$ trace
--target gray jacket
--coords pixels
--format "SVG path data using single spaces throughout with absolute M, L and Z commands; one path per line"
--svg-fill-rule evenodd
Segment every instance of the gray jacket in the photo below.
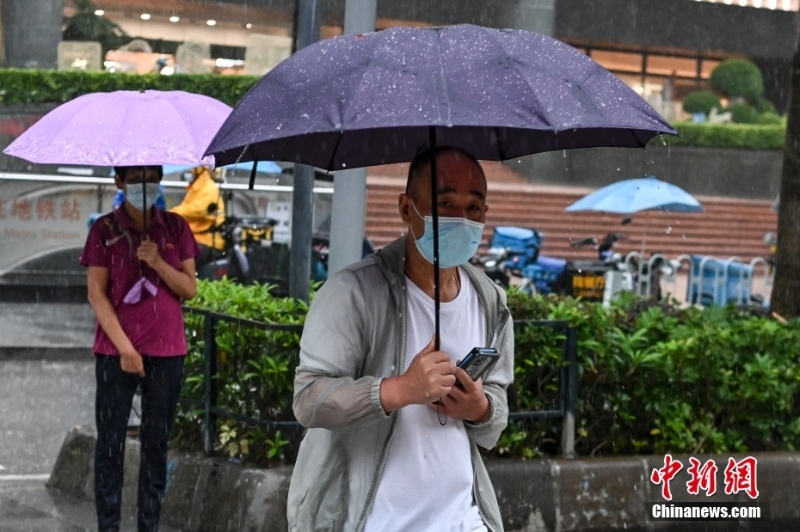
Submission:
M 405 365 L 406 349 L 406 305 L 404 264 L 405 238 L 401 238 L 368 258 L 335 274 L 322 286 L 311 305 L 300 344 L 300 359 L 295 379 L 293 408 L 298 421 L 309 429 L 300 447 L 288 494 L 288 519 L 292 532 L 330 531 L 361 531 L 372 508 L 397 420 L 396 414 L 385 414 L 379 396 L 381 379 L 400 374 Z M 471 445 L 474 480 L 473 496 L 485 523 L 491 532 L 501 532 L 503 528 L 495 493 L 477 447 L 493 448 L 507 423 L 508 411 L 506 389 L 513 379 L 514 333 L 510 315 L 502 328 L 497 346 L 502 358 L 483 385 L 492 407 L 491 420 L 481 424 L 464 423 Z M 489 339 L 506 305 L 505 293 L 476 268 L 466 264 L 465 269 L 477 292 L 484 309 Z

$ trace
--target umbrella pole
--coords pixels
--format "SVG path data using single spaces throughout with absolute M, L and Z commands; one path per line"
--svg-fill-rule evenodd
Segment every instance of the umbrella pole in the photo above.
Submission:
M 437 351 L 440 349 L 440 278 L 439 255 L 438 210 L 438 184 L 435 152 L 431 152 L 431 167 L 430 171 L 431 177 L 432 220 L 433 237 L 434 271 L 434 305 L 435 335 L 434 346 Z M 435 127 L 431 126 L 429 130 L 430 149 L 434 151 L 436 144 L 436 136 Z
M 145 208 L 143 212 L 143 220 L 142 241 L 147 240 L 147 207 L 146 184 L 146 167 L 142 165 L 142 177 L 143 199 L 143 203 Z M 141 265 L 141 271 L 143 277 L 145 273 L 145 264 L 142 260 Z

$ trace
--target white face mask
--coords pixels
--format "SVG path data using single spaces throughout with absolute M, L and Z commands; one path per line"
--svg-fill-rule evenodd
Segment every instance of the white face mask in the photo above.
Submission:
M 132 206 L 141 211 L 149 210 L 156 202 L 160 195 L 160 185 L 157 183 L 148 183 L 145 185 L 146 189 L 146 195 L 142 185 L 143 184 L 130 184 L 126 186 L 126 191 L 125 193 L 126 199 Z M 145 194 L 146 196 L 146 205 L 145 202 Z
M 444 268 L 449 268 L 465 264 L 476 252 L 481 242 L 484 224 L 459 217 L 440 217 L 438 218 L 439 250 L 439 267 Z M 418 239 L 413 234 L 417 248 L 423 257 L 432 264 L 434 263 L 433 242 L 433 216 L 421 216 L 412 200 L 412 205 L 417 215 L 424 219 L 425 227 L 423 235 Z

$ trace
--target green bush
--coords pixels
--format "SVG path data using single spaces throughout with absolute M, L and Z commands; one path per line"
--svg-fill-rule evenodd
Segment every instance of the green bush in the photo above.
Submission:
M 766 317 L 734 308 L 681 309 L 671 304 L 637 301 L 627 297 L 607 310 L 598 304 L 552 298 L 534 298 L 513 291 L 508 300 L 514 317 L 564 319 L 579 329 L 579 375 L 576 451 L 581 456 L 663 453 L 718 453 L 797 449 L 800 445 L 800 406 L 796 400 L 800 387 L 800 354 L 795 347 L 800 339 L 800 321 L 784 325 Z M 539 334 L 516 332 L 516 382 L 509 394 L 513 409 L 539 408 L 541 392 L 554 398 L 554 388 L 542 389 L 559 361 L 556 347 L 543 344 Z M 549 420 L 532 423 L 511 422 L 495 453 L 513 456 L 533 456 L 555 453 L 560 436 L 560 420 Z
M 217 326 L 216 343 L 218 362 L 216 383 L 219 407 L 248 416 L 271 421 L 292 421 L 291 405 L 294 370 L 297 364 L 299 336 L 296 332 L 264 331 L 233 323 L 219 322 Z M 189 302 L 190 306 L 262 322 L 288 324 L 302 324 L 308 309 L 306 304 L 290 298 L 274 298 L 269 285 L 240 285 L 228 280 L 218 282 L 198 281 L 198 297 Z M 284 433 L 242 423 L 220 416 L 217 423 L 218 441 L 214 442 L 216 449 L 232 457 L 247 459 L 262 466 L 282 461 L 291 442 Z M 205 341 L 202 316 L 186 312 L 186 332 L 189 349 L 185 364 L 186 379 L 181 396 L 201 403 L 204 396 L 204 355 Z M 202 449 L 203 408 L 181 404 L 175 421 L 173 435 L 180 448 Z
M 756 124 L 758 117 L 758 113 L 754 107 L 748 104 L 734 104 L 725 109 L 725 112 L 730 112 L 732 116 L 731 118 L 734 123 L 741 124 Z
M 119 90 L 181 90 L 213 97 L 230 105 L 235 105 L 256 82 L 257 78 L 246 76 L 224 76 L 212 74 L 181 74 L 170 76 L 155 74 L 133 74 L 22 69 L 0 69 L 0 103 L 11 105 L 16 104 L 63 103 L 82 95 L 94 92 L 109 92 Z
M 778 115 L 776 108 L 773 103 L 765 98 L 760 98 L 754 105 L 756 111 L 760 114 L 769 114 Z
M 719 99 L 713 92 L 699 90 L 691 93 L 686 96 L 683 102 L 683 110 L 688 113 L 692 114 L 699 113 L 710 114 L 712 109 L 721 107 Z
M 576 449 L 580 456 L 662 453 L 724 453 L 737 451 L 794 450 L 800 448 L 800 408 L 795 399 L 800 391 L 800 320 L 782 324 L 756 313 L 729 307 L 702 310 L 624 298 L 606 310 L 599 304 L 552 297 L 531 297 L 511 289 L 508 303 L 515 319 L 564 319 L 579 330 L 579 378 Z M 290 419 L 291 393 L 300 336 L 296 333 L 259 331 L 244 326 L 221 325 L 216 342 L 220 358 L 218 384 L 220 406 L 241 414 L 277 421 Z M 509 389 L 509 404 L 512 412 L 557 408 L 562 334 L 545 328 L 519 327 L 516 331 L 515 382 Z M 302 324 L 308 306 L 288 299 L 270 297 L 268 286 L 243 287 L 226 281 L 199 283 L 199 295 L 191 305 L 262 321 Z M 222 417 L 218 420 L 216 448 L 232 457 L 268 466 L 292 460 L 292 444 L 300 435 L 268 431 Z M 561 420 L 549 419 L 532 422 L 511 422 L 490 456 L 528 457 L 557 454 Z M 203 319 L 190 314 L 185 318 L 190 348 L 183 396 L 200 402 L 203 398 Z M 202 409 L 181 404 L 175 425 L 175 443 L 187 449 L 201 449 Z
M 784 146 L 785 132 L 785 124 L 782 120 L 779 124 L 770 125 L 748 124 L 718 124 L 682 122 L 674 125 L 681 137 L 665 136 L 662 138 L 671 145 L 695 147 L 739 149 L 770 150 L 782 150 Z
M 743 98 L 751 102 L 756 102 L 762 97 L 764 90 L 763 78 L 759 68 L 752 62 L 747 60 L 734 59 L 723 61 L 712 71 L 709 82 L 713 89 L 731 98 Z
M 783 125 L 784 123 L 782 118 L 776 114 L 772 113 L 761 113 L 757 115 L 755 124 L 766 125 Z

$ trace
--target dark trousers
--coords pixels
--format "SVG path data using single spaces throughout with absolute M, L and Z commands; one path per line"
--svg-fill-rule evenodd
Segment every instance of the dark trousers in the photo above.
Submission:
M 96 422 L 98 434 L 95 456 L 95 493 L 99 532 L 116 531 L 120 528 L 124 454 L 128 420 L 134 395 L 138 385 L 142 386 L 142 405 L 140 434 L 141 454 L 138 484 L 138 532 L 157 532 L 161 505 L 166 486 L 167 460 L 167 444 L 183 380 L 183 356 L 161 357 L 143 356 L 145 377 L 124 372 L 121 368 L 119 356 L 96 355 Z

